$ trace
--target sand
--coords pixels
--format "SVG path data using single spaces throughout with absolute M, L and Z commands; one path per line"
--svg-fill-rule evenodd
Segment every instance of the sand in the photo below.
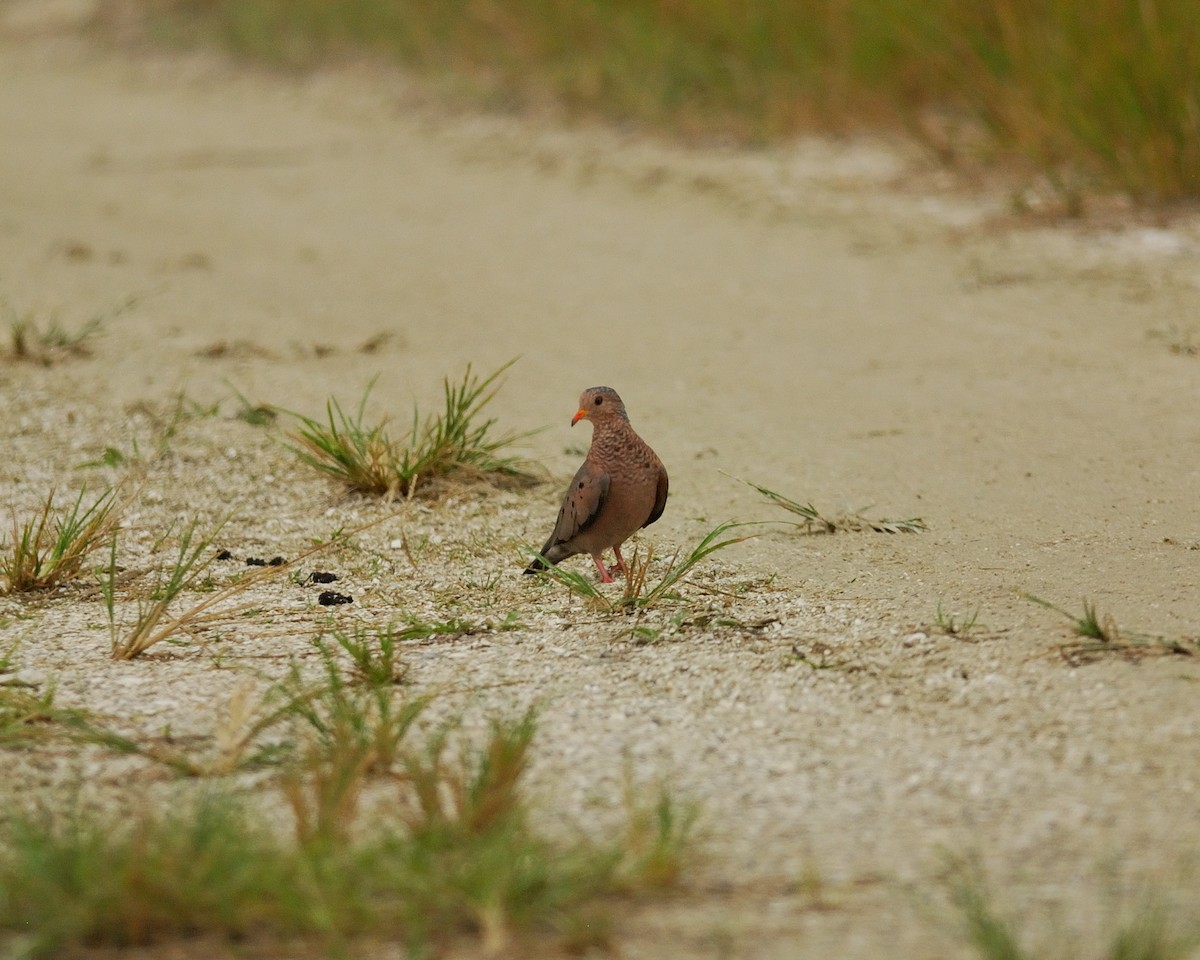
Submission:
M 126 521 L 128 550 L 145 553 L 172 518 L 234 514 L 219 540 L 237 556 L 293 555 L 339 527 L 387 517 L 333 562 L 356 603 L 328 610 L 290 579 L 261 590 L 258 614 L 133 664 L 109 660 L 107 622 L 95 592 L 77 586 L 49 599 L 0 598 L 0 646 L 20 638 L 19 669 L 131 731 L 208 731 L 247 663 L 278 675 L 322 626 L 464 616 L 481 632 L 410 645 L 414 682 L 469 691 L 468 710 L 542 708 L 534 781 L 548 817 L 588 819 L 596 801 L 617 797 L 627 758 L 641 777 L 666 776 L 703 805 L 707 854 L 679 899 L 630 912 L 616 927 L 621 957 L 968 957 L 942 881 L 949 854 L 976 856 L 1031 939 L 1094 953 L 1123 903 L 1143 884 L 1179 895 L 1199 849 L 1195 658 L 1146 649 L 1066 659 L 1070 622 L 1020 596 L 1026 591 L 1080 613 L 1086 597 L 1125 631 L 1193 643 L 1200 635 L 1200 422 L 1197 417 L 1200 219 L 1055 223 L 1012 217 L 1009 193 L 944 177 L 903 143 L 807 140 L 763 151 L 685 150 L 639 135 L 447 108 L 402 75 L 364 66 L 289 78 L 235 66 L 213 54 L 175 55 L 107 44 L 78 31 L 85 4 L 9 3 L 0 9 L 0 290 L 11 311 L 72 329 L 102 315 L 88 355 L 51 365 L 0 362 L 3 499 L 27 514 L 50 489 L 114 483 L 124 467 L 79 467 L 112 447 L 146 461 L 141 498 Z M 521 575 L 521 545 L 541 542 L 589 435 L 567 425 L 580 389 L 612 384 L 672 475 L 668 511 L 640 539 L 662 558 L 725 520 L 787 519 L 732 474 L 835 514 L 924 519 L 926 533 L 809 535 L 778 524 L 715 556 L 684 591 L 688 603 L 647 615 L 639 643 L 628 616 L 597 614 L 552 585 Z M 374 376 L 367 412 L 406 425 L 413 406 L 438 407 L 443 376 L 490 370 L 518 356 L 491 408 L 501 430 L 543 430 L 522 444 L 551 480 L 531 490 L 466 490 L 442 502 L 385 504 L 345 495 L 297 462 L 280 443 L 290 420 L 268 430 L 239 421 L 237 396 L 319 417 L 330 395 L 355 406 Z M 95 783 L 162 777 L 139 762 L 62 753 L 12 756 L 11 788 L 52 785 L 83 763 Z M 182 392 L 192 413 L 158 451 L 162 415 Z M 936 627 L 938 608 L 977 625 L 957 637 Z

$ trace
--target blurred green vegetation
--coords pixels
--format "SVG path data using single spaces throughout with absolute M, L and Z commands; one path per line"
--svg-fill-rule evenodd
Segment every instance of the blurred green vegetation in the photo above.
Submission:
M 1024 158 L 1065 191 L 1093 187 L 1122 189 L 1144 203 L 1200 196 L 1200 19 L 1195 0 L 593 0 L 137 0 L 156 29 L 178 39 L 217 39 L 238 53 L 276 65 L 301 68 L 367 51 L 449 79 L 493 106 L 515 109 L 552 101 L 574 113 L 642 124 L 680 135 L 765 143 L 799 131 L 902 127 L 914 132 L 948 159 L 960 154 L 968 140 L 974 153 Z

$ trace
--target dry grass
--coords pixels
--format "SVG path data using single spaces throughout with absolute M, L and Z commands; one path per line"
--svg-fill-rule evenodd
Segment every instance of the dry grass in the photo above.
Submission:
M 228 616 L 232 613 L 227 602 L 244 594 L 264 581 L 292 571 L 300 563 L 347 540 L 353 536 L 390 519 L 392 515 L 385 515 L 353 528 L 339 531 L 329 539 L 317 543 L 286 561 L 257 568 L 222 587 L 210 586 L 205 596 L 176 614 L 168 612 L 179 597 L 207 580 L 206 573 L 218 555 L 210 548 L 229 518 L 219 521 L 206 533 L 199 533 L 199 517 L 179 529 L 175 557 L 170 564 L 155 570 L 148 586 L 138 582 L 145 571 L 137 572 L 129 586 L 130 576 L 118 571 L 116 538 L 111 541 L 109 562 L 99 581 L 110 629 L 113 659 L 134 659 L 156 645 L 186 631 Z M 133 594 L 136 609 L 131 619 L 123 619 L 116 607 L 119 589 Z M 159 539 L 166 541 L 175 530 L 171 529 Z
M 324 672 L 308 678 L 297 661 L 283 679 L 256 695 L 254 681 L 240 683 L 203 752 L 189 753 L 156 737 L 121 737 L 85 711 L 56 708 L 52 687 L 42 694 L 0 682 L 0 748 L 24 748 L 57 742 L 94 743 L 164 765 L 185 777 L 217 777 L 269 763 L 248 788 L 192 789 L 184 781 L 172 799 L 149 801 L 139 790 L 119 790 L 112 803 L 95 806 L 73 799 L 12 804 L 0 822 L 0 954 L 33 958 L 56 956 L 96 947 L 159 946 L 203 936 L 269 951 L 300 940 L 345 952 L 362 936 L 395 941 L 422 955 L 451 940 L 475 941 L 484 955 L 496 955 L 520 942 L 606 945 L 609 911 L 616 898 L 656 896 L 678 884 L 694 854 L 696 807 L 678 802 L 665 785 L 648 793 L 629 778 L 626 787 L 627 827 L 605 841 L 545 837 L 522 788 L 534 751 L 537 723 L 532 710 L 511 718 L 492 715 L 480 731 L 456 718 L 423 722 L 432 698 L 411 693 L 391 629 L 359 629 L 315 638 Z M 291 835 L 259 803 L 276 788 L 292 813 Z M 0 675 L 14 668 L 14 650 L 0 659 Z
M 485 418 L 483 411 L 498 391 L 497 379 L 514 363 L 513 359 L 482 380 L 468 366 L 460 382 L 443 381 L 444 401 L 442 413 L 424 418 L 414 409 L 411 428 L 403 441 L 394 439 L 388 431 L 386 419 L 371 426 L 363 421 L 371 388 L 369 384 L 354 414 L 347 414 L 336 399 L 328 400 L 325 420 L 316 420 L 295 414 L 300 428 L 291 435 L 293 452 L 305 463 L 352 491 L 387 498 L 437 492 L 439 482 L 530 482 L 534 479 L 529 461 L 499 452 L 528 434 L 494 434 L 495 418 Z
M 1082 639 L 1058 645 L 1057 652 L 1071 665 L 1078 666 L 1109 656 L 1116 656 L 1133 662 L 1149 656 L 1177 655 L 1190 656 L 1200 654 L 1200 643 L 1194 638 L 1174 638 L 1137 631 L 1127 631 L 1119 628 L 1112 614 L 1099 614 L 1095 603 L 1084 598 L 1082 602 L 1083 613 L 1078 616 L 1055 604 L 1029 593 L 1020 593 L 1021 597 L 1061 615 L 1071 623 L 1073 632 Z
M 101 580 L 101 588 L 110 626 L 113 659 L 121 660 L 134 659 L 197 619 L 204 611 L 232 594 L 245 589 L 251 580 L 251 576 L 213 595 L 176 617 L 168 617 L 168 610 L 178 596 L 197 582 L 215 559 L 215 552 L 209 549 L 228 518 L 218 523 L 206 534 L 198 534 L 199 518 L 195 518 L 179 532 L 175 560 L 167 567 L 157 571 L 149 590 L 137 596 L 136 613 L 132 623 L 127 626 L 119 621 L 116 609 L 117 586 L 119 581 L 117 563 L 117 538 L 112 538 L 107 573 Z M 265 568 L 257 574 L 261 577 L 275 573 L 277 568 Z
M 91 352 L 89 342 L 101 328 L 102 318 L 93 318 L 76 330 L 66 330 L 55 317 L 41 324 L 33 314 L 18 315 L 9 310 L 9 343 L 7 349 L 0 354 L 0 358 L 14 362 L 27 362 L 49 367 L 68 359 L 89 356 Z
M 774 0 L 665 4 L 648 0 L 405 0 L 138 0 L 153 33 L 181 42 L 212 39 L 254 59 L 294 68 L 369 54 L 398 60 L 444 81 L 449 88 L 503 109 L 554 102 L 571 113 L 640 123 L 686 135 L 762 142 L 792 135 L 799 130 L 904 125 L 949 161 L 992 153 L 1033 162 L 1077 211 L 1090 183 L 1116 187 L 1150 202 L 1200 195 L 1200 23 L 1191 0 L 931 0 L 917 5 L 889 0 Z M 108 0 L 109 17 L 131 0 Z
M 647 800 L 630 786 L 628 829 L 609 842 L 546 840 L 522 790 L 536 731 L 534 714 L 492 719 L 482 739 L 465 735 L 454 721 L 420 731 L 415 724 L 428 701 L 410 697 L 372 666 L 373 681 L 359 681 L 340 667 L 334 647 L 326 646 L 326 681 L 286 698 L 282 713 L 296 726 L 297 740 L 275 779 L 293 811 L 295 834 L 291 841 L 269 827 L 253 802 L 264 786 L 243 798 L 209 790 L 161 807 L 125 798 L 115 811 L 69 804 L 12 810 L 0 821 L 0 946 L 7 954 L 41 958 L 88 946 L 155 945 L 204 935 L 233 942 L 283 943 L 302 936 L 348 947 L 357 936 L 391 938 L 422 954 L 451 938 L 473 938 L 489 957 L 509 948 L 518 936 L 574 940 L 584 928 L 605 931 L 608 902 L 618 895 L 652 895 L 677 885 L 694 846 L 695 807 L 678 804 L 664 787 Z M 382 721 L 398 732 L 397 748 L 381 758 L 374 729 Z M 359 821 L 360 799 L 369 788 L 386 792 L 386 802 L 374 805 L 369 823 Z
M 607 613 L 645 611 L 664 603 L 683 601 L 680 589 L 699 563 L 718 551 L 747 540 L 750 536 L 726 536 L 732 531 L 750 524 L 726 521 L 711 530 L 685 554 L 679 549 L 672 555 L 656 578 L 651 576 L 653 552 L 652 546 L 643 553 L 636 546 L 627 561 L 628 571 L 621 597 L 612 599 L 586 575 L 548 561 L 536 551 L 528 550 L 528 554 L 541 560 L 545 566 L 539 573 L 562 585 L 573 595 L 581 597 L 591 606 Z
M 872 519 L 865 516 L 862 511 L 845 512 L 832 517 L 825 516 L 809 503 L 802 503 L 755 483 L 731 477 L 753 488 L 769 501 L 802 519 L 793 524 L 806 534 L 831 534 L 839 532 L 858 532 L 869 531 L 888 534 L 905 533 L 918 533 L 927 530 L 927 526 L 921 517 L 902 519 Z
M 107 490 L 84 508 L 85 486 L 66 509 L 55 509 L 56 490 L 49 491 L 40 512 L 21 523 L 14 509 L 11 514 L 11 533 L 9 541 L 0 551 L 0 593 L 20 593 L 53 588 L 80 577 L 89 557 L 107 545 L 119 529 L 122 513 L 127 501 L 119 498 L 115 489 Z
M 1056 926 L 1058 946 L 1029 947 L 1031 916 L 1004 909 L 1000 897 L 993 891 L 977 858 L 961 858 L 949 861 L 946 878 L 951 904 L 958 914 L 964 938 L 980 960 L 1031 960 L 1035 957 L 1073 957 L 1079 955 L 1076 937 Z M 1196 922 L 1191 904 L 1171 903 L 1178 899 L 1168 888 L 1132 898 L 1127 895 L 1107 904 L 1105 929 L 1100 932 L 1102 950 L 1095 955 L 1114 960 L 1182 960 L 1193 955 L 1200 942 L 1200 925 Z

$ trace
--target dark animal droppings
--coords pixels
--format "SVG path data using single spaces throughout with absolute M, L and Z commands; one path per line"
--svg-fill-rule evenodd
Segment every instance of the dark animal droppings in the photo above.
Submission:
M 276 567 L 284 565 L 286 561 L 282 556 L 274 556 L 268 563 L 269 566 Z
M 247 557 L 245 561 L 245 565 L 250 566 L 266 566 L 266 561 L 260 558 L 254 557 Z
M 216 560 L 221 561 L 226 560 L 233 559 L 232 553 L 227 549 L 223 549 L 216 555 Z
M 319 604 L 326 606 L 348 604 L 353 602 L 353 598 L 350 596 L 329 590 L 321 592 L 318 598 Z
M 340 578 L 335 574 L 331 572 L 317 571 L 313 571 L 310 576 L 310 581 L 314 583 L 320 583 L 325 584 L 337 581 Z

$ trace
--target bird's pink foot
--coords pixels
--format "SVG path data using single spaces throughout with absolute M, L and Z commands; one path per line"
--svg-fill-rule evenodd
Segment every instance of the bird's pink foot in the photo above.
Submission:
M 599 573 L 601 582 L 606 583 L 614 582 L 613 578 L 604 565 L 599 555 L 593 555 L 592 558 Z

